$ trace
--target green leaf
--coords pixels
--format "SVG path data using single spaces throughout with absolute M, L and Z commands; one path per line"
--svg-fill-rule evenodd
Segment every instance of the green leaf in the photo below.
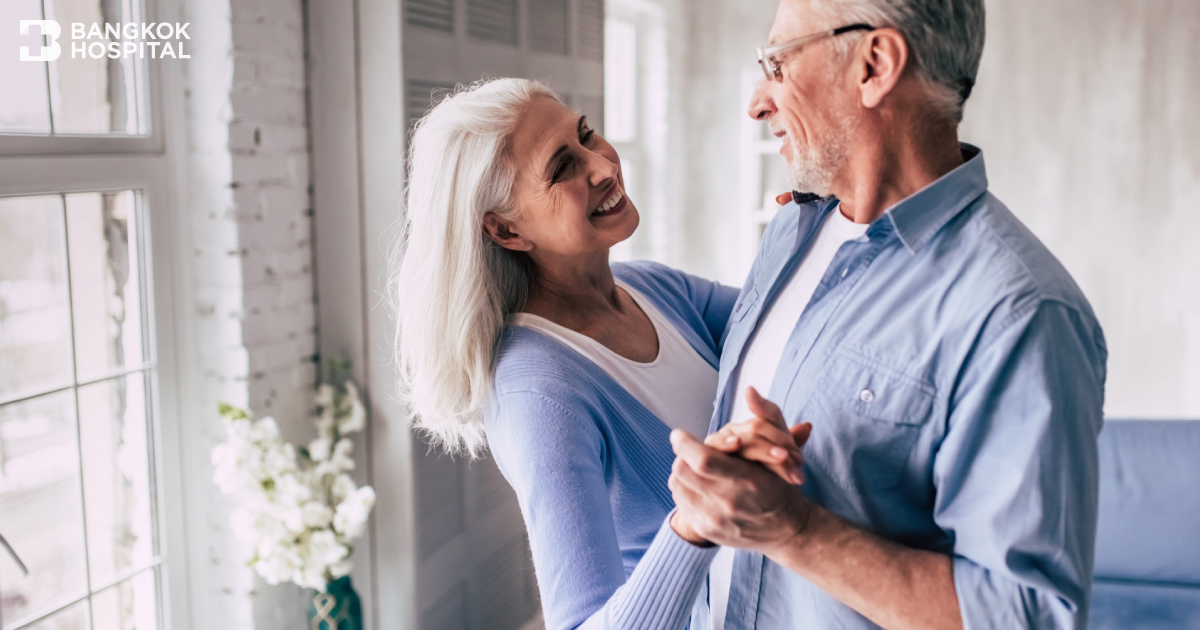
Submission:
M 250 415 L 244 410 L 238 407 L 222 402 L 218 404 L 219 415 L 230 421 L 246 420 L 250 418 Z
M 327 373 L 324 382 L 331 384 L 341 392 L 343 382 L 352 376 L 351 371 L 351 362 L 348 360 L 341 360 L 333 358 L 328 358 L 326 362 L 327 366 Z

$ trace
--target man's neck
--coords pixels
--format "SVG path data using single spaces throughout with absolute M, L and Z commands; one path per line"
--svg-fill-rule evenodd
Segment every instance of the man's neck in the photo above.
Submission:
M 831 193 L 840 200 L 840 208 L 844 215 L 857 223 L 871 223 L 882 216 L 886 210 L 919 191 L 961 165 L 963 160 L 955 126 L 947 126 L 937 129 L 910 130 L 906 125 L 904 131 L 887 134 L 859 134 L 859 148 L 850 152 L 850 157 L 840 177 L 835 181 Z

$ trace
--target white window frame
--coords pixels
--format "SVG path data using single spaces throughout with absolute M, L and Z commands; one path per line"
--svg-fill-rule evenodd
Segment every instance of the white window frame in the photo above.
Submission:
M 667 263 L 672 253 L 670 249 L 670 205 L 667 157 L 669 120 L 668 113 L 668 68 L 669 46 L 667 40 L 667 9 L 657 0 L 606 0 L 606 19 L 620 19 L 634 24 L 636 41 L 636 68 L 634 106 L 635 113 L 634 138 L 628 141 L 618 141 L 607 138 L 619 155 L 637 168 L 635 179 L 636 190 L 629 191 L 642 217 L 641 229 L 628 241 L 614 248 L 613 259 L 649 259 Z M 630 178 L 629 169 L 625 168 L 626 178 Z
M 186 362 L 179 354 L 186 349 L 176 341 L 188 326 L 182 310 L 174 307 L 190 294 L 185 247 L 177 247 L 186 228 L 182 213 L 187 206 L 180 166 L 187 137 L 184 129 L 181 61 L 147 60 L 148 135 L 40 135 L 24 133 L 0 133 L 0 197 L 28 196 L 133 190 L 139 195 L 139 230 L 143 300 L 148 314 L 144 321 L 151 346 L 148 375 L 150 461 L 154 494 L 152 500 L 159 544 L 159 616 L 164 628 L 190 628 L 189 555 L 186 534 L 184 467 L 188 458 L 182 448 L 182 430 L 192 413 L 185 400 L 193 398 L 181 382 Z M 174 0 L 143 0 L 144 21 L 169 21 L 181 12 Z

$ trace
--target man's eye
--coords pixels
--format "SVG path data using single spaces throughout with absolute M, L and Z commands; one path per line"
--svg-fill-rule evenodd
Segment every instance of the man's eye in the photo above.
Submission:
M 590 144 L 594 140 L 596 135 L 595 131 L 588 128 L 586 132 L 581 139 L 581 143 L 585 145 Z

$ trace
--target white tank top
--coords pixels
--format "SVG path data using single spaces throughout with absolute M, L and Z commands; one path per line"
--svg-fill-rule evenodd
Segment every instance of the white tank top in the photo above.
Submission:
M 540 316 L 527 313 L 517 313 L 510 317 L 510 323 L 538 330 L 577 351 L 602 369 L 668 427 L 681 429 L 700 439 L 706 436 L 712 415 L 719 373 L 688 342 L 676 328 L 640 293 L 621 281 L 616 284 L 625 290 L 651 321 L 657 335 L 659 348 L 658 356 L 650 363 L 640 363 L 621 356 L 590 337 L 562 326 Z

